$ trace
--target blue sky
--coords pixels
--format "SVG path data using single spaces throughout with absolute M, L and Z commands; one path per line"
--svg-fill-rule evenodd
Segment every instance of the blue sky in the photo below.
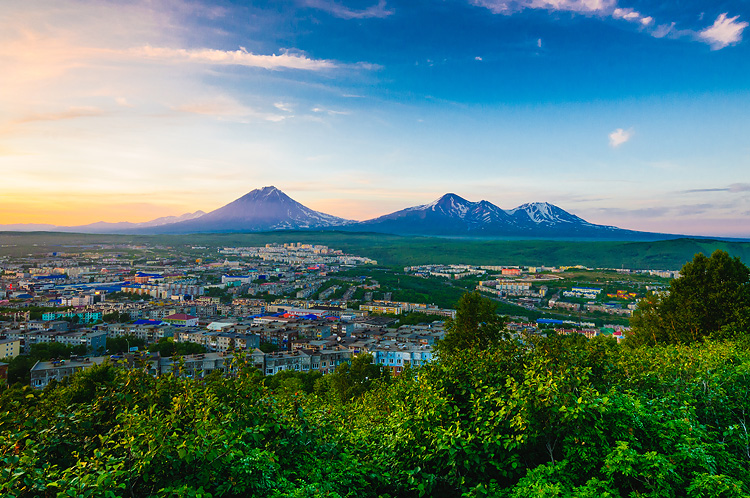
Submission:
M 472 201 L 486 199 L 506 209 L 534 200 L 551 202 L 590 221 L 641 230 L 707 235 L 750 236 L 750 55 L 747 42 L 750 5 L 746 2 L 630 2 L 607 0 L 294 1 L 244 2 L 151 1 L 119 2 L 9 0 L 0 25 L 0 164 L 5 178 L 0 187 L 0 223 L 78 224 L 99 221 L 140 221 L 197 210 L 212 210 L 255 188 L 273 184 L 309 207 L 347 218 L 367 219 L 454 192 Z

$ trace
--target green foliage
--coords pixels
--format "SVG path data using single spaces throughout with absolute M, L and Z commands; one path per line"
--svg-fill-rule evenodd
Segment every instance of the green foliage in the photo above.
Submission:
M 630 341 L 634 344 L 688 343 L 703 340 L 708 336 L 720 337 L 746 334 L 750 325 L 750 270 L 737 258 L 731 258 L 725 251 L 715 251 L 710 258 L 697 253 L 693 260 L 683 266 L 680 277 L 672 282 L 668 294 L 662 297 L 653 296 L 641 302 L 632 320 L 633 335 Z
M 73 355 L 84 355 L 87 353 L 87 349 L 85 345 L 70 346 L 65 344 L 54 342 L 46 342 L 42 343 L 31 344 L 30 349 L 30 357 L 36 360 L 47 361 L 53 358 L 66 359 Z
M 506 337 L 504 329 L 504 320 L 495 312 L 496 304 L 475 291 L 470 293 L 465 293 L 459 301 L 455 318 L 447 320 L 446 327 L 446 335 L 438 344 L 438 349 L 441 355 L 450 355 L 462 350 L 471 349 L 477 350 L 486 349 L 495 345 Z
M 130 347 L 134 347 L 143 348 L 145 345 L 145 341 L 133 335 L 125 335 L 127 336 L 115 337 L 107 337 L 106 342 L 106 350 L 111 353 L 128 352 Z
M 190 342 L 176 342 L 170 337 L 165 337 L 160 339 L 157 343 L 153 344 L 148 347 L 148 352 L 159 352 L 162 357 L 170 357 L 176 355 L 181 356 L 195 354 L 204 353 L 208 350 L 203 345 Z
M 352 359 L 351 363 L 343 363 L 337 366 L 334 373 L 323 378 L 316 388 L 319 393 L 326 392 L 337 403 L 346 403 L 361 396 L 370 389 L 373 384 L 381 380 L 387 382 L 390 377 L 389 369 L 373 363 L 373 356 L 369 354 L 359 354 Z
M 398 316 L 399 325 L 416 325 L 426 323 L 431 323 L 437 321 L 441 321 L 445 320 L 445 317 L 437 315 L 433 315 L 417 312 L 410 312 Z
M 741 341 L 712 339 L 685 344 L 622 348 L 611 338 L 586 339 L 582 336 L 528 336 L 514 340 L 502 336 L 502 323 L 489 300 L 467 293 L 450 328 L 454 347 L 436 361 L 392 378 L 367 355 L 360 355 L 331 374 L 285 371 L 267 378 L 245 363 L 241 353 L 233 360 L 233 377 L 214 373 L 199 381 L 164 374 L 156 378 L 137 368 L 129 371 L 109 365 L 94 367 L 39 391 L 17 385 L 0 394 L 0 495 L 24 497 L 80 496 L 345 497 L 612 497 L 742 497 L 750 495 L 750 350 Z
M 107 323 L 125 323 L 131 321 L 129 314 L 125 313 L 121 313 L 117 311 L 112 311 L 114 312 L 108 313 L 103 315 L 102 320 Z
M 262 342 L 261 344 L 260 342 L 259 348 L 262 352 L 266 353 L 270 353 L 278 351 L 279 349 L 278 345 L 271 343 L 266 342 Z
M 226 288 L 212 287 L 207 289 L 205 295 L 208 297 L 219 297 L 222 304 L 228 304 L 232 302 L 233 295 L 228 292 Z

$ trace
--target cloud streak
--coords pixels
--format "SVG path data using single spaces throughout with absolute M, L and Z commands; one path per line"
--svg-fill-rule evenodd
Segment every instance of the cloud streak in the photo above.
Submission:
M 125 51 L 124 54 L 136 58 L 172 62 L 185 62 L 216 65 L 230 65 L 261 68 L 270 70 L 289 69 L 316 71 L 331 69 L 338 67 L 333 61 L 320 59 L 311 59 L 304 55 L 287 52 L 277 55 L 260 55 L 249 52 L 242 46 L 239 50 L 231 51 L 219 50 L 206 48 L 198 49 L 169 48 L 161 47 L 143 46 Z
M 329 0 L 308 0 L 304 3 L 310 7 L 325 11 L 336 17 L 349 20 L 350 19 L 384 18 L 394 14 L 394 10 L 387 10 L 385 0 L 379 0 L 378 3 L 363 10 L 354 10 Z
M 723 188 L 715 188 L 693 189 L 682 191 L 682 193 L 697 193 L 720 192 L 728 192 L 733 193 L 750 192 L 750 184 L 746 183 L 735 183 Z
M 519 11 L 527 9 L 540 9 L 554 11 L 566 11 L 584 13 L 599 13 L 611 10 L 616 4 L 615 0 L 471 0 L 471 4 L 486 8 L 497 14 L 512 14 Z
M 66 110 L 57 112 L 37 113 L 28 114 L 13 121 L 14 124 L 22 124 L 35 122 L 56 121 L 66 120 L 87 117 L 97 117 L 105 114 L 105 111 L 99 108 L 86 106 L 79 107 L 71 107 Z

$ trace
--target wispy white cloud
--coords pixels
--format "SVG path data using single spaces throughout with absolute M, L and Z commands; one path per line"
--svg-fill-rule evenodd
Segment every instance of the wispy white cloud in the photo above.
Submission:
M 471 0 L 472 4 L 486 8 L 497 14 L 511 14 L 526 9 L 539 9 L 557 11 L 566 11 L 586 13 L 603 13 L 611 10 L 616 3 L 615 0 Z
M 728 18 L 726 13 L 722 13 L 717 18 L 712 25 L 699 32 L 698 37 L 710 45 L 713 50 L 717 50 L 733 44 L 739 43 L 742 39 L 742 33 L 748 25 L 748 22 L 738 22 L 739 16 Z
M 344 19 L 384 18 L 394 14 L 394 11 L 386 9 L 386 0 L 379 0 L 378 3 L 363 10 L 354 10 L 330 0 L 308 0 L 304 3 L 310 7 L 316 8 L 328 12 L 336 17 Z
M 238 122 L 247 122 L 260 120 L 274 122 L 279 122 L 288 118 L 288 116 L 275 113 L 262 112 L 250 107 L 246 106 L 232 98 L 224 96 L 221 96 L 216 98 L 204 100 L 196 100 L 173 106 L 171 110 L 183 113 L 210 116 L 223 120 Z
M 277 55 L 262 55 L 249 52 L 242 46 L 239 50 L 231 51 L 203 48 L 197 49 L 171 48 L 145 46 L 128 50 L 126 53 L 135 57 L 163 61 L 189 62 L 218 65 L 232 65 L 262 68 L 272 70 L 284 69 L 321 70 L 336 68 L 337 64 L 330 60 L 312 59 L 302 54 L 287 52 Z
M 658 38 L 662 38 L 667 37 L 673 35 L 676 31 L 676 27 L 675 29 L 676 23 L 672 22 L 668 24 L 662 24 L 655 27 L 651 32 L 651 36 Z
M 728 13 L 723 13 L 718 16 L 712 25 L 701 30 L 687 29 L 678 29 L 675 22 L 664 22 L 657 24 L 655 18 L 629 7 L 619 7 L 616 0 L 468 0 L 473 5 L 485 8 L 496 14 L 510 15 L 528 9 L 533 9 L 553 11 L 565 11 L 624 21 L 635 24 L 655 38 L 670 38 L 674 39 L 683 38 L 695 40 L 709 44 L 714 51 L 741 42 L 744 29 L 750 24 L 739 20 L 739 16 L 728 17 Z
M 635 10 L 631 8 L 615 8 L 612 13 L 612 17 L 616 19 L 622 19 L 627 21 L 632 22 L 638 23 L 643 26 L 647 26 L 651 25 L 654 21 L 652 17 L 646 16 Z
M 609 134 L 609 143 L 611 147 L 616 148 L 627 142 L 631 139 L 635 132 L 631 129 L 626 130 L 621 128 L 618 128 Z
M 288 103 L 282 102 L 277 102 L 273 104 L 275 108 L 285 112 L 289 112 L 289 113 L 293 112 L 292 105 Z
M 348 115 L 351 113 L 348 111 L 341 111 L 329 109 L 321 107 L 317 106 L 319 107 L 314 107 L 310 110 L 315 113 L 321 113 L 331 115 Z

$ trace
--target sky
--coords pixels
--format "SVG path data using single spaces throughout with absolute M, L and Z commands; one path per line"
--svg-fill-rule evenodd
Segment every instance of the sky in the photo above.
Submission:
M 289 0 L 208 2 L 180 0 L 3 0 L 0 35 L 0 224 L 31 223 L 74 225 L 103 221 L 141 222 L 164 216 L 216 209 L 254 189 L 272 185 L 311 208 L 345 218 L 363 220 L 433 200 L 450 191 L 474 202 L 485 199 L 507 210 L 528 202 L 547 201 L 591 222 L 637 230 L 750 238 L 750 5 L 747 1 L 505 0 Z

